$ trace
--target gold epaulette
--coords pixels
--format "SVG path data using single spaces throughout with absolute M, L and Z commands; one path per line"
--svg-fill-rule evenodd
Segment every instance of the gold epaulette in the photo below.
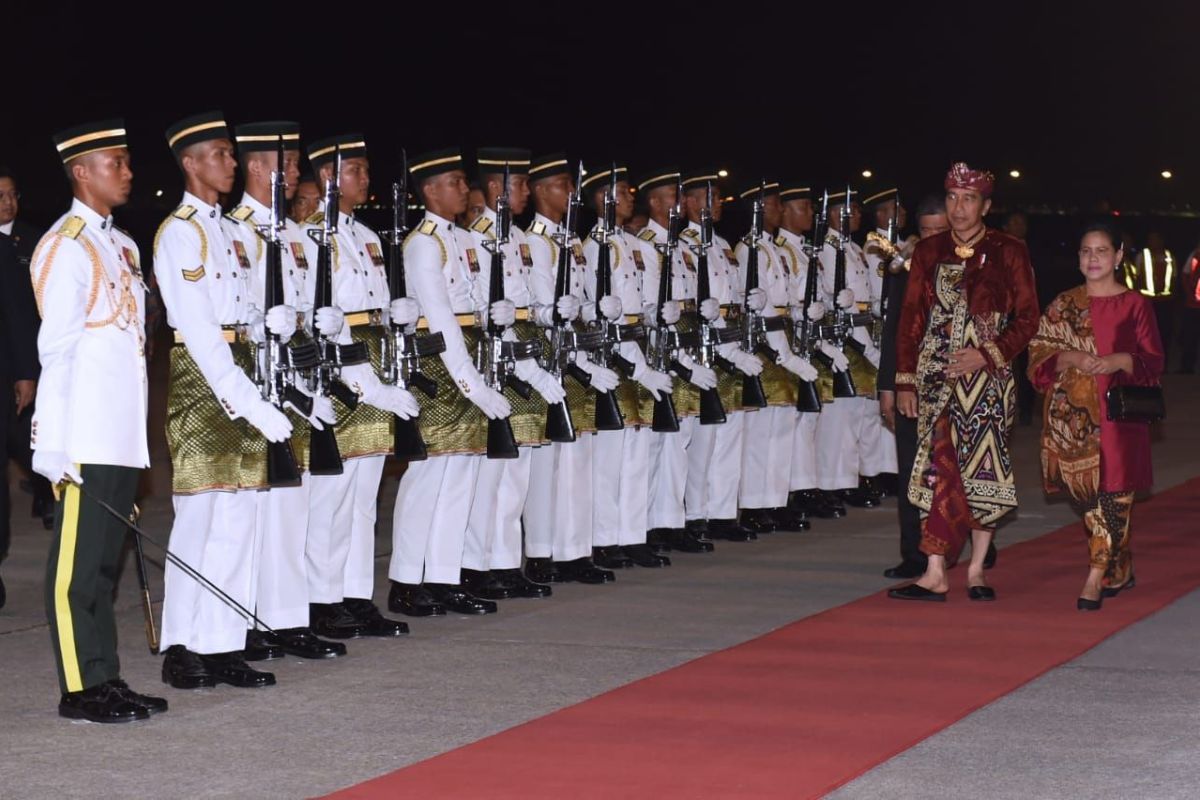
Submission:
M 226 216 L 238 222 L 247 222 L 254 213 L 253 208 L 247 205 L 241 205 L 228 212 Z
M 425 220 L 415 229 L 417 233 L 420 233 L 426 235 L 434 235 L 437 229 L 437 224 L 431 220 Z
M 648 227 L 647 227 L 637 235 L 637 238 L 644 241 L 652 241 L 657 237 L 654 231 Z
M 470 226 L 470 230 L 485 235 L 487 235 L 493 224 L 491 220 L 485 216 L 480 215 Z
M 320 224 L 324 221 L 324 212 L 320 211 L 317 211 L 305 218 L 304 223 L 313 225 Z
M 64 222 L 57 232 L 58 235 L 73 239 L 77 239 L 86 226 L 86 222 L 82 217 L 76 216 L 70 216 Z
M 547 227 L 543 222 L 535 220 L 527 231 L 529 234 L 541 236 L 546 236 Z
M 782 234 L 778 234 L 773 240 L 775 245 L 780 246 L 786 246 L 786 239 Z
M 680 232 L 680 236 L 687 239 L 697 239 L 699 236 L 699 232 L 692 228 L 686 228 Z
M 189 220 L 197 213 L 197 209 L 190 205 L 185 204 L 178 207 L 172 214 L 173 217 L 183 220 Z

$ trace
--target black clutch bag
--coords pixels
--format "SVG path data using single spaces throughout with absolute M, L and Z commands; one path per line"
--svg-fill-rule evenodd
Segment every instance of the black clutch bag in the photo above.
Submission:
M 1109 388 L 1106 396 L 1107 404 L 1107 415 L 1109 421 L 1149 423 L 1165 419 L 1165 401 L 1162 386 L 1146 386 L 1118 385 Z

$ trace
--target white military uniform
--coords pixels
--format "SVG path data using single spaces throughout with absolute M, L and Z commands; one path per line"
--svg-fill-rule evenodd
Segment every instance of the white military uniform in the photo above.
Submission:
M 707 426 L 695 425 L 688 450 L 688 466 L 685 495 L 686 520 L 735 520 L 737 515 L 746 412 L 727 409 L 726 424 Z M 729 242 L 714 231 L 708 255 L 709 287 L 711 297 L 723 305 L 732 303 L 740 296 L 744 283 L 738 284 L 739 272 L 735 253 Z M 699 223 L 692 221 L 682 235 L 685 243 L 699 244 L 701 235 Z M 720 346 L 720 352 L 727 357 L 738 345 L 731 343 Z M 719 319 L 713 324 L 724 328 L 724 319 Z
M 628 427 L 619 431 L 597 431 L 593 445 L 593 545 L 599 547 L 645 544 L 647 531 L 649 491 L 649 453 L 651 430 L 648 426 Z M 645 262 L 642 250 L 618 227 L 609 239 L 612 295 L 619 299 L 625 315 L 640 314 L 643 309 L 643 285 Z M 584 285 L 587 302 L 596 304 L 596 274 L 599 244 L 590 234 L 583 245 L 589 277 Z M 645 365 L 645 357 L 637 342 L 623 342 L 619 348 L 621 355 L 636 365 Z
M 820 456 L 818 466 L 819 489 L 826 491 L 857 488 L 859 484 L 860 470 L 860 453 L 864 424 L 870 401 L 862 397 L 837 399 L 821 412 L 818 424 L 816 439 Z M 845 238 L 845 257 L 846 265 L 845 286 L 854 292 L 856 301 L 860 299 L 865 303 L 870 293 L 867 276 L 868 270 L 861 248 L 851 240 Z M 827 307 L 832 311 L 837 300 L 834 291 L 835 281 L 836 243 L 842 236 L 830 227 L 820 254 L 822 289 L 831 302 Z M 879 415 L 876 400 L 874 416 L 877 423 Z
M 819 484 L 817 461 L 818 446 L 816 436 L 820 413 L 799 413 L 793 444 L 789 491 L 803 491 L 817 489 Z M 805 250 L 806 237 L 781 228 L 775 242 L 784 257 L 789 274 L 790 305 L 794 308 L 803 307 L 807 284 L 809 260 Z M 816 298 L 828 308 L 827 301 L 818 285 Z
M 306 556 L 310 603 L 338 603 L 345 599 L 371 599 L 374 588 L 374 551 L 378 493 L 387 454 L 345 458 L 342 475 L 312 475 Z M 347 314 L 388 308 L 391 300 L 379 236 L 360 220 L 339 210 L 332 269 L 333 303 Z M 379 381 L 370 363 L 341 368 L 341 376 L 348 385 Z M 302 227 L 304 248 L 315 293 L 316 268 L 319 248 L 306 231 L 321 225 L 306 222 Z M 338 338 L 341 343 L 352 342 L 350 326 L 345 324 Z
M 882 424 L 879 404 L 877 398 L 869 398 L 866 408 L 860 445 L 860 473 L 871 478 L 882 473 L 895 473 L 898 468 L 895 435 Z M 868 247 L 864 252 L 868 273 L 871 312 L 877 317 L 881 317 L 884 271 L 890 268 L 876 247 Z M 887 229 L 877 229 L 877 233 L 886 238 Z
M 257 493 L 257 522 L 260 532 L 260 548 L 254 558 L 254 578 L 257 604 L 256 615 L 270 628 L 280 630 L 309 626 L 309 596 L 305 552 L 309 516 L 311 477 L 307 470 L 302 473 L 300 486 L 278 487 Z M 269 224 L 271 209 L 246 192 L 240 205 L 229 212 L 226 217 L 236 223 L 235 231 L 251 261 L 252 306 L 261 314 L 268 309 L 265 295 L 266 279 L 266 243 L 257 232 L 256 226 Z M 304 247 L 307 238 L 297 223 L 287 218 L 283 236 L 285 243 L 281 256 L 283 303 L 299 310 L 311 309 L 313 282 L 309 280 L 309 264 Z
M 591 556 L 592 547 L 593 479 L 592 466 L 594 434 L 582 433 L 571 443 L 553 443 L 534 449 L 531 454 L 530 483 L 523 519 L 525 528 L 525 555 L 530 558 L 551 558 L 556 561 L 565 562 Z M 563 234 L 563 225 L 537 213 L 526 234 L 533 265 L 530 275 L 530 287 L 538 307 L 549 312 L 550 318 L 539 318 L 538 323 L 547 328 L 552 323 L 559 252 L 558 236 Z M 582 300 L 586 294 L 587 271 L 582 242 L 572 232 L 569 242 L 569 293 Z
M 771 509 L 784 507 L 787 503 L 793 443 L 798 417 L 794 405 L 784 406 L 770 406 L 749 413 L 746 418 L 739 497 L 740 507 L 748 509 Z M 779 316 L 778 308 L 785 308 L 789 302 L 789 275 L 772 236 L 764 232 L 757 245 L 758 254 L 759 287 L 767 294 L 767 304 L 761 313 L 765 317 Z M 739 266 L 739 286 L 744 287 L 749 251 L 744 241 L 739 241 L 735 251 Z M 790 351 L 784 331 L 773 331 L 766 334 L 768 344 L 782 355 Z
M 520 568 L 522 558 L 522 537 L 521 520 L 530 489 L 532 453 L 544 448 L 521 446 L 516 459 L 485 459 L 480 463 L 476 490 L 470 514 L 462 562 L 464 568 L 479 571 Z M 504 249 L 504 297 L 519 309 L 526 308 L 535 317 L 546 317 L 545 309 L 538 308 L 530 288 L 532 255 L 525 233 L 513 225 L 510 230 L 510 241 Z M 493 209 L 485 207 L 483 214 L 472 225 L 469 233 L 476 251 L 481 256 L 481 270 L 475 276 L 476 296 L 485 300 L 490 297 L 490 267 L 491 253 L 483 244 L 495 242 L 497 215 Z M 515 371 L 518 378 L 528 381 L 532 375 L 542 371 L 534 358 L 516 361 Z M 505 340 L 516 340 L 516 333 L 510 329 L 505 334 Z
M 241 417 L 240 410 L 261 401 L 260 391 L 236 363 L 221 331 L 221 326 L 248 323 L 253 299 L 249 262 L 230 222 L 222 217 L 221 209 L 185 192 L 180 207 L 161 226 L 154 248 L 154 270 L 171 327 L 181 335 L 191 357 L 231 420 Z M 253 558 L 258 549 L 256 492 L 224 490 L 173 496 L 175 518 L 170 537 L 170 549 L 183 560 L 201 570 L 205 577 L 246 608 L 254 605 Z M 242 650 L 245 645 L 246 621 L 236 612 L 170 563 L 165 568 L 161 650 L 178 643 L 194 653 L 211 654 Z
M 393 553 L 388 573 L 391 580 L 407 584 L 433 583 L 459 585 L 465 538 L 482 456 L 471 454 L 432 454 L 425 460 L 410 463 L 399 484 L 395 503 L 393 533 Z M 427 210 L 420 227 L 404 243 L 404 257 L 408 294 L 419 302 L 430 331 L 443 333 L 446 349 L 439 355 L 460 391 L 463 387 L 462 375 L 476 371 L 455 315 L 480 312 L 484 304 L 477 292 L 476 278 L 466 252 L 475 248 L 470 236 L 453 223 Z M 434 227 L 428 234 L 420 231 L 427 222 Z M 472 257 L 479 264 L 477 252 Z

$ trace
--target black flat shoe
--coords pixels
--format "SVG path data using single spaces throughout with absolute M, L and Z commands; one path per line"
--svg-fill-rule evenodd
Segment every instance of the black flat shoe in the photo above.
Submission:
M 997 559 L 997 550 L 994 543 L 989 543 L 988 548 L 983 561 L 983 568 L 986 570 L 990 570 L 995 566 Z
M 277 645 L 286 653 L 296 657 L 308 659 L 320 659 L 333 658 L 345 655 L 347 651 L 346 646 L 342 643 L 323 640 L 314 635 L 309 628 L 292 628 L 277 630 L 274 636 L 267 634 L 268 640 Z
M 400 613 L 413 617 L 422 617 L 441 616 L 446 614 L 446 607 L 435 598 L 429 588 L 424 585 L 415 585 L 393 582 L 389 592 L 388 609 L 394 613 Z
M 343 603 L 311 603 L 310 608 L 310 628 L 316 635 L 338 640 L 359 638 L 366 635 L 366 626 L 357 619 L 346 607 Z
M 995 590 L 991 587 L 987 586 L 971 586 L 967 588 L 968 598 L 973 601 L 994 601 L 996 598 Z
M 246 644 L 244 652 L 244 659 L 249 662 L 273 660 L 281 658 L 285 655 L 284 648 L 267 633 L 256 629 L 247 631 Z
M 365 636 L 386 638 L 406 635 L 410 632 L 408 625 L 404 622 L 390 619 L 383 617 L 379 609 L 371 600 L 364 598 L 347 598 L 342 602 L 348 610 L 365 628 Z
M 498 600 L 507 599 L 512 596 L 507 586 L 490 571 L 480 571 L 463 568 L 461 572 L 460 582 L 463 587 L 474 596 L 489 600 Z
M 435 601 L 441 604 L 449 612 L 468 616 L 492 614 L 498 612 L 498 606 L 495 602 L 475 597 L 458 585 L 438 584 L 424 584 L 430 591 Z
M 217 682 L 200 656 L 181 645 L 171 645 L 164 654 L 162 669 L 162 680 L 175 689 L 190 690 L 214 687 Z
M 633 566 L 635 562 L 622 552 L 622 548 L 618 545 L 609 545 L 611 546 L 593 547 L 592 561 L 598 567 L 611 570 L 629 568 Z
M 819 491 L 820 498 L 829 510 L 833 518 L 840 518 L 845 517 L 848 513 L 847 507 L 837 493 L 832 491 Z
M 703 535 L 690 528 L 671 530 L 671 548 L 680 552 L 693 554 L 714 552 L 715 547 L 712 542 Z
M 1102 609 L 1103 596 L 1102 594 L 1101 598 L 1094 600 L 1082 597 L 1077 597 L 1077 610 L 1082 611 L 1097 611 Z
M 776 531 L 805 531 L 810 529 L 811 525 L 805 513 L 786 507 L 780 507 L 769 511 L 770 516 L 774 523 Z
M 217 654 L 201 654 L 200 658 L 216 682 L 223 683 L 240 688 L 263 688 L 275 685 L 276 681 L 273 673 L 257 670 L 247 664 L 241 651 Z
M 130 701 L 145 708 L 151 715 L 168 711 L 169 705 L 166 699 L 134 692 L 123 679 L 118 678 L 107 681 L 108 685 L 120 692 Z
M 552 596 L 552 588 L 548 585 L 535 582 L 526 577 L 519 569 L 508 569 L 506 570 L 494 570 L 493 573 L 497 579 L 503 582 L 513 598 L 538 599 Z
M 577 582 L 592 585 L 596 585 L 615 581 L 615 575 L 612 571 L 599 568 L 587 557 L 568 562 L 555 562 L 564 582 Z
M 711 538 L 735 542 L 748 542 L 757 540 L 757 534 L 740 524 L 737 520 L 721 519 L 709 520 L 708 529 Z
M 646 543 L 655 554 L 663 554 L 672 551 L 672 530 L 665 528 L 654 528 L 647 531 L 647 539 Z
M 883 573 L 884 577 L 890 579 L 901 579 L 901 580 L 918 578 L 925 573 L 927 565 L 909 561 L 904 561 L 896 566 L 888 568 Z
M 844 502 L 848 505 L 859 508 L 875 508 L 880 504 L 878 496 L 871 492 L 860 487 L 855 489 L 843 490 L 838 494 Z
M 564 582 L 564 578 L 560 573 L 557 565 L 549 558 L 527 558 L 524 567 L 524 575 L 531 581 L 538 584 L 547 584 Z
M 0 609 L 2 609 L 6 602 L 6 591 L 4 583 L 1 577 L 0 580 Z
M 123 690 L 106 683 L 80 691 L 62 694 L 58 708 L 59 716 L 70 719 L 82 719 L 98 723 L 122 723 L 148 719 L 151 713 L 146 707 L 132 701 Z
M 645 568 L 660 568 L 670 566 L 671 562 L 668 557 L 656 554 L 645 544 L 621 547 L 623 552 L 635 565 Z
M 888 590 L 888 597 L 893 599 L 917 601 L 936 602 L 946 602 L 946 592 L 935 592 L 920 586 L 914 583 L 909 585 Z
M 1136 584 L 1135 576 L 1131 572 L 1129 579 L 1122 585 L 1114 587 L 1106 587 L 1102 589 L 1102 598 L 1110 598 L 1115 597 L 1125 590 L 1134 588 Z
M 772 533 L 776 528 L 776 523 L 768 509 L 742 509 L 738 524 L 755 534 Z

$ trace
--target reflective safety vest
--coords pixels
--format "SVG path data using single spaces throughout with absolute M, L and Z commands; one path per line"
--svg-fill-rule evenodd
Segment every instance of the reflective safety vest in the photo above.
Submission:
M 1126 260 L 1124 264 L 1125 280 L 1129 289 L 1135 290 L 1148 297 L 1155 299 L 1167 298 L 1172 295 L 1172 285 L 1175 278 L 1175 261 L 1170 251 L 1164 251 L 1164 256 L 1161 261 L 1156 261 L 1149 248 L 1144 248 L 1138 260 Z

